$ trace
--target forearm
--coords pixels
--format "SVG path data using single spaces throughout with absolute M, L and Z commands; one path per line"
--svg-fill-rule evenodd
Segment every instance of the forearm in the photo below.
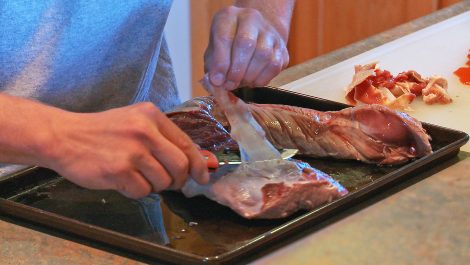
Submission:
M 55 116 L 62 115 L 64 111 L 48 106 L 29 100 L 6 95 L 0 93 L 0 163 L 10 163 L 45 166 L 47 147 L 52 140 L 54 122 L 53 121 Z
M 288 38 L 292 14 L 295 2 L 295 0 L 235 0 L 235 6 L 240 7 L 252 8 L 256 9 L 263 14 L 264 17 L 269 20 L 272 24 L 278 31 L 286 43 Z

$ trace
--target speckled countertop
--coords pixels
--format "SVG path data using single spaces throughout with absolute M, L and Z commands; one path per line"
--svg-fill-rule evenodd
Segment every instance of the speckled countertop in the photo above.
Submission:
M 289 239 L 289 244 L 274 246 L 253 259 L 251 264 L 326 264 L 330 265 L 345 264 L 469 264 L 470 260 L 470 173 L 470 153 L 460 152 L 458 156 L 439 165 L 389 190 L 311 228 L 300 235 Z M 0 215 L 0 265 L 12 264 L 145 264 L 151 261 L 130 253 L 119 251 L 105 246 L 39 226 L 11 217 Z M 470 10 L 470 0 L 436 12 L 428 16 L 401 26 L 286 70 L 271 83 L 276 87 L 317 71 L 392 40 L 466 11 Z

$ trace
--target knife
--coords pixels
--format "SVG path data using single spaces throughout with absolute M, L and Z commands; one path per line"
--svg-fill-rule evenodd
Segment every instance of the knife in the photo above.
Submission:
M 200 150 L 201 155 L 206 159 L 208 169 L 212 170 L 216 170 L 220 167 L 226 165 L 237 165 L 242 163 L 241 155 L 239 151 L 231 150 L 226 150 L 217 152 L 213 152 L 206 150 Z M 294 156 L 298 153 L 298 149 L 280 149 L 281 159 L 288 159 Z

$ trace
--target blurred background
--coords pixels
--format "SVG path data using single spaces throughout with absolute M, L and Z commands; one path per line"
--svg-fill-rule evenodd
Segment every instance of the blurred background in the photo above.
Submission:
M 402 24 L 409 21 L 426 15 L 440 9 L 459 2 L 463 0 L 297 0 L 294 11 L 288 45 L 290 56 L 290 66 L 295 65 Z M 183 100 L 207 94 L 205 90 L 199 85 L 198 80 L 203 76 L 203 54 L 208 42 L 210 25 L 213 14 L 223 7 L 232 4 L 234 0 L 175 0 L 166 27 L 166 35 L 169 45 L 181 98 Z

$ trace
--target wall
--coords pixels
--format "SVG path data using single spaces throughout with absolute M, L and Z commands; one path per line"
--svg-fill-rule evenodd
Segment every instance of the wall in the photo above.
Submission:
M 191 73 L 191 54 L 190 21 L 190 0 L 175 0 L 172 7 L 165 29 L 165 33 L 170 51 L 170 55 L 172 59 L 179 93 L 181 100 L 185 101 L 192 97 Z

